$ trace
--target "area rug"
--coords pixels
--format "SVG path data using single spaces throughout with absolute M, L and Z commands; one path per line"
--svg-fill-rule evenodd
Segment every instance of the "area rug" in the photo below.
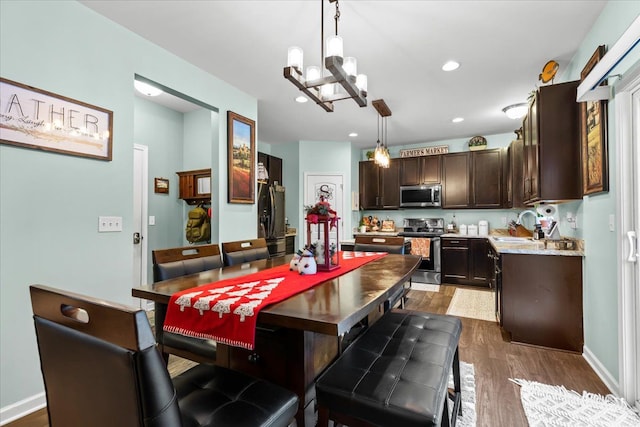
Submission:
M 411 290 L 423 291 L 434 292 L 439 292 L 440 288 L 440 285 L 431 284 L 412 281 L 411 286 Z
M 475 374 L 473 364 L 460 361 L 461 390 L 462 400 L 461 398 L 462 415 L 457 418 L 456 426 L 461 427 L 476 427 L 476 409 Z M 449 387 L 453 389 L 453 376 L 450 374 L 449 383 Z M 453 408 L 450 400 L 449 405 L 449 412 L 450 416 Z
M 496 322 L 495 309 L 495 296 L 493 292 L 489 291 L 457 288 L 447 311 L 447 314 L 460 317 L 472 318 L 482 320 L 491 321 Z
M 640 426 L 640 417 L 623 399 L 610 395 L 605 396 L 584 392 L 580 394 L 561 386 L 548 385 L 521 379 L 510 379 L 521 387 L 521 401 L 530 427 L 562 426 L 571 427 L 598 427 L 602 426 L 631 427 Z

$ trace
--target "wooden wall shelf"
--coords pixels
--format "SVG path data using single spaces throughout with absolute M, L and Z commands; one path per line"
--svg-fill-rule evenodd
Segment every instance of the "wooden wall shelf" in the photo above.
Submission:
M 204 169 L 176 172 L 179 177 L 179 198 L 184 200 L 190 205 L 196 205 L 202 203 L 207 204 L 211 204 L 211 168 L 207 169 Z

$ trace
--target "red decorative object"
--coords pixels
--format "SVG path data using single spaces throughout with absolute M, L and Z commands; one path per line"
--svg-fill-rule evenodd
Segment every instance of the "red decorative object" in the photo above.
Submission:
M 312 206 L 306 208 L 307 212 L 306 220 L 307 224 L 307 237 L 306 241 L 307 245 L 315 245 L 315 257 L 318 271 L 329 271 L 339 267 L 338 247 L 339 237 L 338 226 L 339 218 L 335 210 L 331 209 L 329 202 L 327 202 L 322 195 L 319 202 Z
M 307 215 L 307 245 L 315 244 L 315 257 L 318 271 L 330 271 L 339 267 L 339 258 L 337 255 L 337 251 L 339 239 L 338 224 L 339 218 L 320 215 Z

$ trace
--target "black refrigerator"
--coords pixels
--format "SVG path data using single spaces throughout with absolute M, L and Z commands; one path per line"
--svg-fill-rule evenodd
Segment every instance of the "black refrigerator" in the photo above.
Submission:
M 266 239 L 268 248 L 271 256 L 281 256 L 285 255 L 286 249 L 286 242 L 285 237 L 286 231 L 285 208 L 285 187 L 278 185 L 259 185 L 258 208 L 258 236 Z

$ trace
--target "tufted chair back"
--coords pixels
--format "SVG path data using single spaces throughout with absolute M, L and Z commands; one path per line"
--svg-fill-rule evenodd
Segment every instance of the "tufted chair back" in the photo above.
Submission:
M 259 239 L 237 241 L 222 243 L 222 253 L 223 251 L 225 265 L 229 266 L 257 260 L 266 259 L 270 257 L 265 238 L 257 238 Z

